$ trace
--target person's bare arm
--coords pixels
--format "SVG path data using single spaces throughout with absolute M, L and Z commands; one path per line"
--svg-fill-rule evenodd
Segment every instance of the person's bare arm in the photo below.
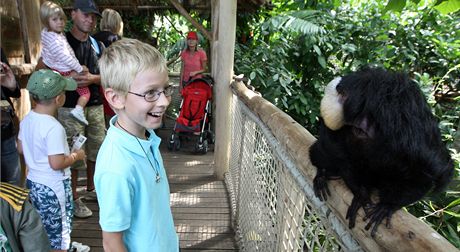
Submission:
M 109 252 L 126 252 L 127 250 L 123 242 L 123 236 L 122 232 L 108 232 L 102 231 L 103 243 L 103 245 L 104 251 Z
M 35 71 L 42 69 L 49 69 L 49 67 L 44 64 L 42 57 L 40 57 L 35 67 Z
M 68 167 L 78 160 L 83 160 L 86 156 L 84 150 L 80 149 L 73 152 L 68 155 L 61 154 L 55 155 L 50 155 L 48 156 L 48 160 L 52 169 L 56 170 L 60 170 Z
M 17 147 L 18 153 L 22 155 L 23 154 L 22 141 L 18 139 L 17 142 Z
M 83 87 L 87 86 L 91 84 L 95 84 L 100 85 L 100 75 L 92 74 L 88 72 L 83 72 L 83 74 L 77 74 L 73 76 L 72 76 L 77 83 L 79 87 Z
M 192 71 L 190 74 L 191 77 L 196 75 L 199 74 L 206 72 L 207 68 L 207 60 L 203 60 L 201 63 L 201 70 L 196 71 Z

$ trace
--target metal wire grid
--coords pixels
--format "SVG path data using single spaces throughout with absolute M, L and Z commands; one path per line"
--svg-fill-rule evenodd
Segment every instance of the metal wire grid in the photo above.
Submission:
M 175 120 L 178 117 L 179 113 L 179 109 L 182 98 L 179 92 L 179 77 L 175 77 L 171 76 L 170 79 L 170 84 L 173 90 L 173 93 L 171 97 L 171 100 L 166 112 L 166 116 L 170 118 Z
M 312 204 L 311 199 L 311 193 L 306 193 L 305 181 L 299 183 L 300 172 L 289 168 L 293 166 L 286 154 L 279 151 L 281 147 L 258 118 L 234 95 L 232 110 L 233 119 L 230 167 L 226 177 L 226 181 L 232 203 L 232 215 L 238 243 L 242 251 L 340 251 L 361 250 L 357 244 L 327 208 L 323 205 L 318 208 L 318 200 Z

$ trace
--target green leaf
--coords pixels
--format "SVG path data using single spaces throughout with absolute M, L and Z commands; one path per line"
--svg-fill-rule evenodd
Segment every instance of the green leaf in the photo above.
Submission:
M 308 103 L 307 99 L 302 95 L 299 95 L 300 100 L 303 104 L 307 105 Z
M 448 230 L 450 235 L 453 239 L 455 243 L 460 244 L 460 239 L 457 233 L 451 225 L 447 225 Z
M 321 50 L 317 45 L 313 45 L 313 48 L 315 52 L 316 52 L 318 56 L 321 56 L 322 55 Z
M 255 72 L 251 72 L 249 77 L 250 77 L 251 80 L 254 80 L 256 76 L 256 73 Z
M 448 214 L 454 217 L 459 218 L 460 218 L 460 213 L 456 213 L 451 211 L 444 210 L 443 212 Z
M 318 59 L 318 63 L 325 69 L 327 68 L 326 63 L 326 61 L 324 57 L 323 56 L 319 56 Z
M 444 1 L 438 5 L 433 8 L 437 9 L 440 13 L 445 15 L 451 13 L 455 12 L 459 10 L 460 10 L 460 0 L 446 0 L 448 1 Z
M 389 1 L 384 10 L 384 14 L 385 13 L 390 10 L 396 11 L 397 12 L 401 12 L 404 8 L 406 4 L 406 0 L 389 0 Z
M 334 7 L 340 7 L 341 5 L 341 1 L 339 0 L 334 0 L 333 3 Z
M 460 198 L 458 199 L 457 199 L 453 201 L 446 206 L 446 208 L 449 208 L 460 204 Z

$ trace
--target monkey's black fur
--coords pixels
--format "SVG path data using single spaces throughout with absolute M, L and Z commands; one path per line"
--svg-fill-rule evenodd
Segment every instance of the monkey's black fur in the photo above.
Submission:
M 374 237 L 378 226 L 384 219 L 390 229 L 390 218 L 395 211 L 420 199 L 431 190 L 440 191 L 447 185 L 453 174 L 453 163 L 446 147 L 442 142 L 438 124 L 416 83 L 403 74 L 390 72 L 382 69 L 373 69 L 367 68 L 343 77 L 336 88 L 343 104 L 344 125 L 336 131 L 327 128 L 324 121 L 320 119 L 320 133 L 318 141 L 314 143 L 310 150 L 311 163 L 318 168 L 314 183 L 315 194 L 322 200 L 327 200 L 328 193 L 327 180 L 340 176 L 353 193 L 354 197 L 346 215 L 350 228 L 354 228 L 357 212 L 361 206 L 365 209 L 367 221 L 366 230 L 372 227 L 371 235 Z M 371 202 L 370 196 L 375 190 L 379 199 L 377 203 Z

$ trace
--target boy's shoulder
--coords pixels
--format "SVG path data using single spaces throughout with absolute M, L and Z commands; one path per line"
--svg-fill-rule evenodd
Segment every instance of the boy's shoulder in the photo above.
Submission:
M 64 130 L 64 126 L 55 118 L 49 115 L 35 112 L 34 110 L 31 110 L 24 118 L 20 123 L 22 125 L 27 124 L 31 125 L 35 125 L 37 121 L 38 122 L 40 123 L 40 127 L 31 127 L 32 129 L 37 130 L 45 130 L 51 128 L 59 127 L 60 128 L 62 127 Z
M 9 203 L 12 208 L 17 211 L 21 211 L 24 204 L 27 199 L 29 191 L 29 190 L 22 188 L 16 186 L 8 183 L 0 182 L 0 198 L 4 200 Z

